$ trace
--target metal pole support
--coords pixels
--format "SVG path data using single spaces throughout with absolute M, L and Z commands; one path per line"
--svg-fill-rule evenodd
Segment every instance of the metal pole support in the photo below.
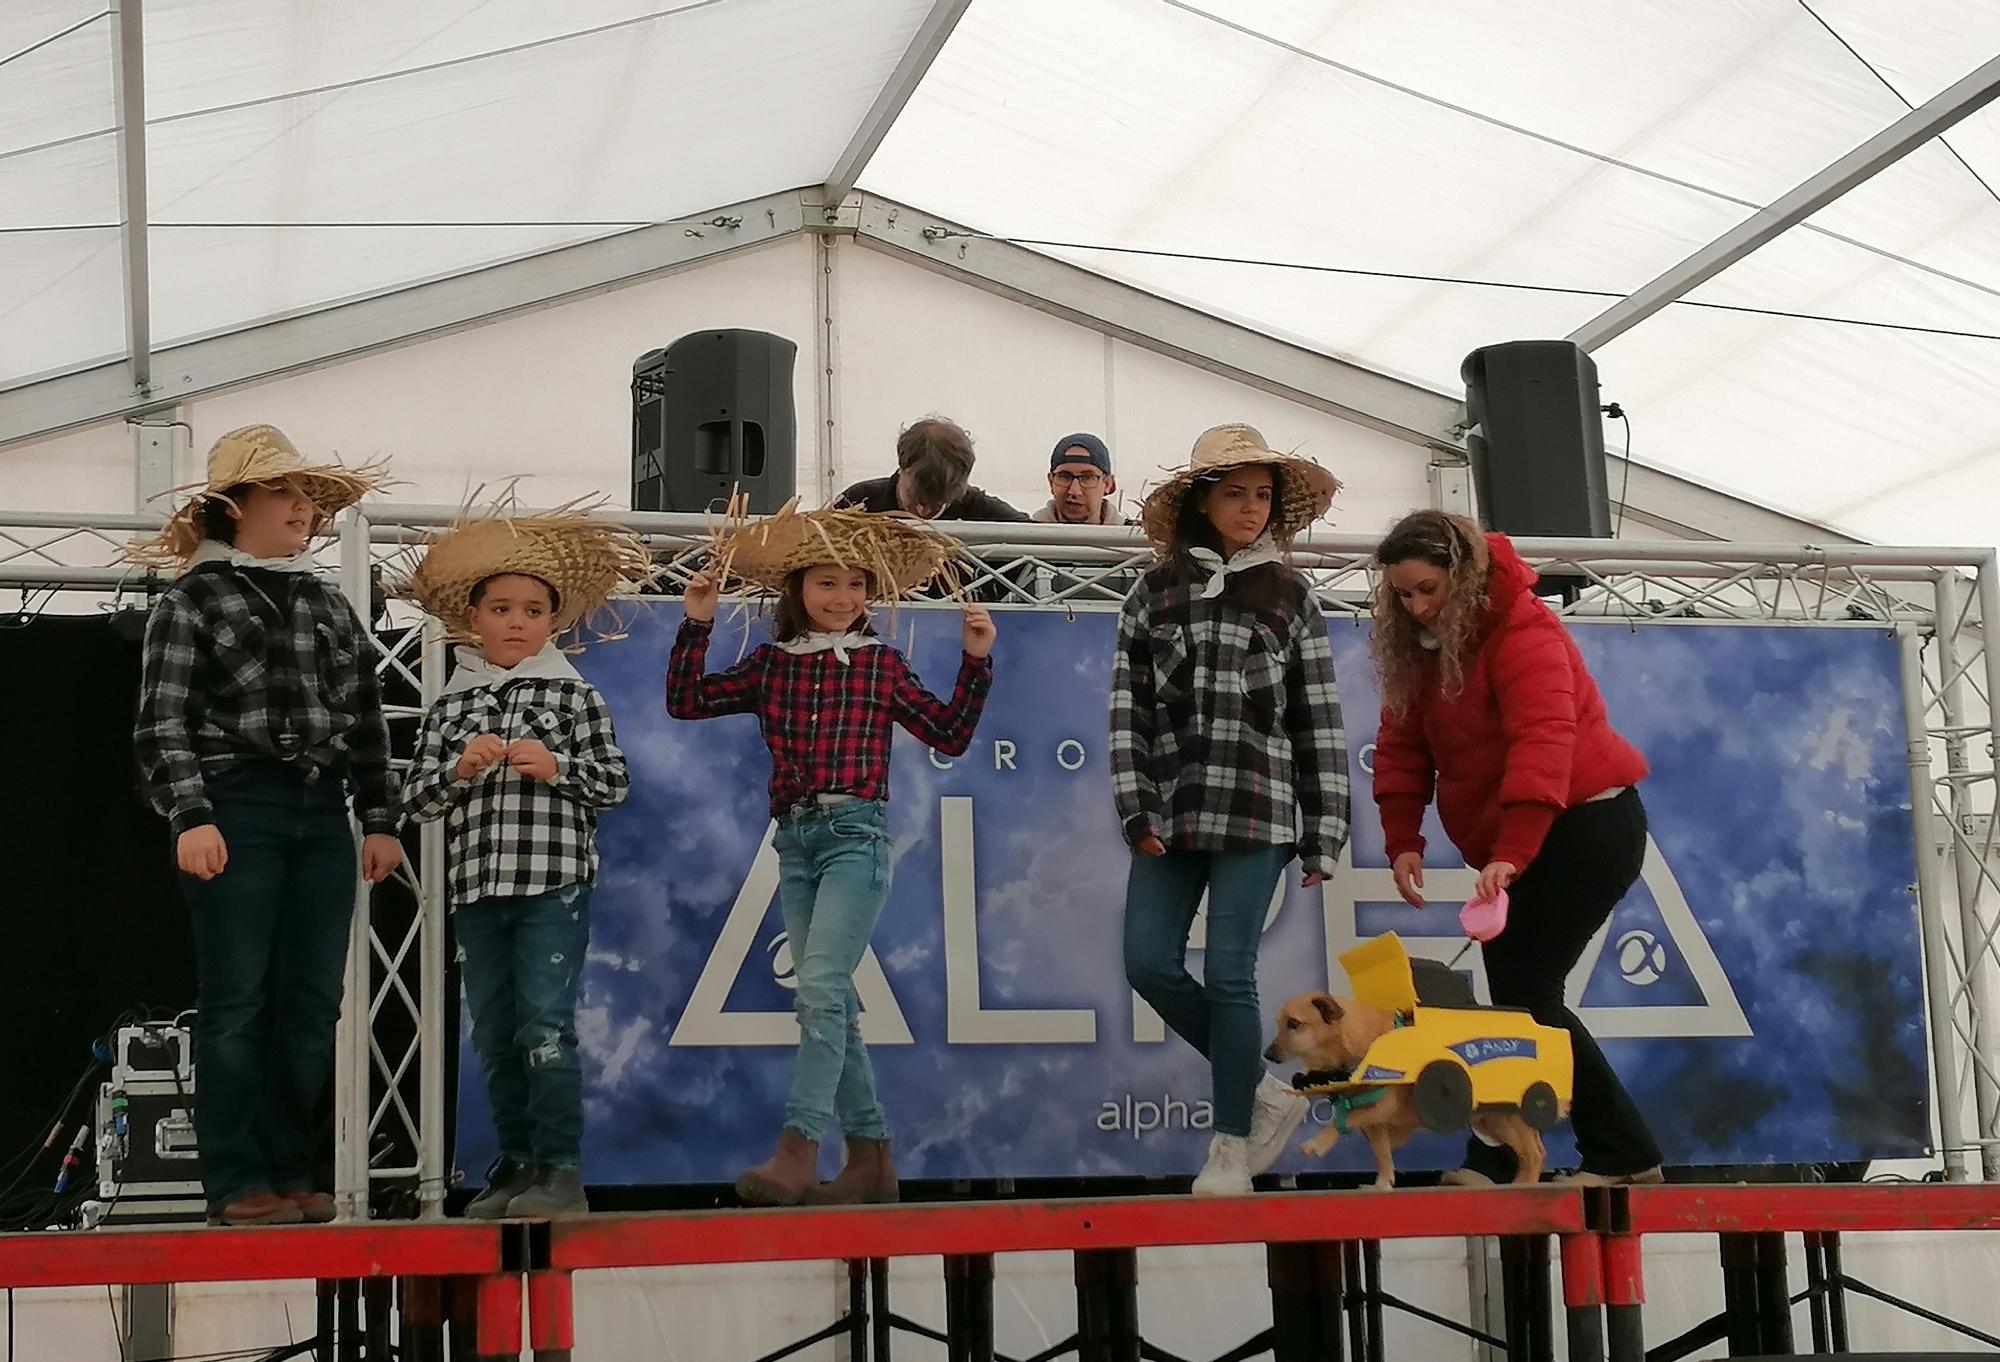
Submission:
M 1340 1243 L 1276 1243 L 1267 1245 L 1267 1274 L 1272 1300 L 1272 1362 L 1345 1362 L 1342 1325 L 1343 1259 Z
M 404 1277 L 400 1281 L 401 1362 L 445 1362 L 444 1326 L 446 1317 L 445 1280 L 434 1277 Z
M 504 1272 L 478 1278 L 476 1289 L 476 1332 L 478 1357 L 484 1362 L 491 1362 L 495 1359 L 518 1359 L 523 1343 L 522 1311 L 523 1303 L 523 1273 Z
M 541 1270 L 528 1273 L 526 1280 L 529 1343 L 536 1362 L 569 1362 L 574 1343 L 573 1279 L 568 1271 Z
M 1602 1238 L 1603 1246 L 1606 1349 L 1608 1362 L 1645 1362 L 1646 1354 L 1642 1313 L 1644 1298 L 1641 1239 L 1631 1233 L 1607 1233 Z
M 1089 1249 L 1074 1252 L 1078 1324 L 1078 1362 L 1140 1362 L 1141 1351 L 1136 1294 L 1136 1251 L 1128 1249 Z
M 1604 1307 L 1604 1266 L 1601 1236 L 1593 1232 L 1561 1236 L 1559 1252 L 1565 1313 L 1568 1362 L 1605 1362 Z
M 943 1267 L 948 1362 L 994 1362 L 994 1262 L 991 1254 L 945 1255 Z

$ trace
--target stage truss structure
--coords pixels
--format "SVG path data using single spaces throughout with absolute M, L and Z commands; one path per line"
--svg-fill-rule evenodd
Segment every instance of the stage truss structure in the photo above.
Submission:
M 2000 967 L 2000 867 L 1995 835 L 1996 753 L 2000 748 L 1992 702 L 2000 687 L 2000 651 L 1988 643 L 2000 615 L 2000 559 L 1992 549 L 1673 541 L 1518 539 L 1517 548 L 1542 571 L 1568 579 L 1570 590 L 1550 603 L 1568 617 L 1654 623 L 1688 620 L 1765 625 L 1876 624 L 1899 638 L 1917 856 L 1916 896 L 1922 933 L 1938 1151 L 1947 1180 L 2000 1181 L 2000 1043 L 1994 978 Z M 406 922 L 384 920 L 360 894 L 337 1046 L 336 1188 L 344 1216 L 366 1216 L 372 1193 L 411 1189 L 420 1216 L 438 1217 L 455 1176 L 446 1137 L 447 1016 L 442 829 L 423 828 L 416 865 L 403 871 L 420 907 Z M 158 527 L 158 516 L 0 511 L 0 620 L 30 618 L 62 601 L 63 612 L 140 610 L 166 579 L 121 561 L 128 540 Z M 963 543 L 968 591 L 1003 609 L 1112 610 L 1152 555 L 1134 529 L 950 522 L 939 525 Z M 376 632 L 378 673 L 427 703 L 443 680 L 443 634 L 381 591 L 427 538 L 455 519 L 457 507 L 384 504 L 349 511 L 323 555 L 361 612 L 393 627 Z M 1326 532 L 1299 542 L 1294 559 L 1313 579 L 1329 619 L 1366 619 L 1377 580 L 1370 537 Z M 715 522 L 703 516 L 625 512 L 617 517 L 653 545 L 668 593 L 700 566 Z M 391 722 L 414 720 L 419 706 L 391 705 Z M 19 592 L 18 612 L 6 612 L 4 595 Z

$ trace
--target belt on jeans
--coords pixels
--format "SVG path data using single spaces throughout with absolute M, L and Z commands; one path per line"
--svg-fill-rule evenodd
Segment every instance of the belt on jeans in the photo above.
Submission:
M 861 796 L 843 792 L 819 792 L 797 801 L 784 810 L 784 817 L 803 817 L 825 809 L 859 801 Z

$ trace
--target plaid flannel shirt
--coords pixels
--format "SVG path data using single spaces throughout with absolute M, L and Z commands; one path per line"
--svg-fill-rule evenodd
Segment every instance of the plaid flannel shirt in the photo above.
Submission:
M 303 763 L 315 776 L 347 780 L 365 833 L 393 833 L 396 827 L 388 734 L 380 703 L 372 639 L 342 592 L 311 574 L 282 573 L 217 563 L 201 565 L 181 575 L 156 601 L 147 620 L 143 654 L 140 708 L 133 739 L 143 787 L 151 807 L 169 819 L 175 835 L 214 821 L 207 783 L 243 766 L 263 762 Z
M 697 719 L 744 713 L 757 713 L 773 759 L 769 791 L 773 816 L 818 793 L 848 793 L 865 799 L 887 798 L 892 725 L 898 723 L 933 750 L 953 757 L 967 750 L 991 684 L 992 660 L 964 655 L 950 700 L 941 701 L 925 690 L 901 652 L 885 644 L 852 649 L 845 664 L 831 651 L 795 654 L 764 643 L 738 664 L 720 673 L 704 674 L 712 622 L 689 619 L 682 622 L 671 656 L 667 680 L 667 710 L 678 719 Z
M 456 907 L 487 897 L 535 895 L 595 878 L 598 864 L 595 835 L 597 811 L 617 806 L 629 794 L 629 768 L 616 742 L 610 711 L 598 690 L 581 679 L 536 677 L 442 695 L 427 710 L 403 790 L 403 806 L 419 822 L 445 818 L 449 866 L 448 899 Z M 547 782 L 531 779 L 499 761 L 469 781 L 458 777 L 455 766 L 468 743 L 489 732 L 508 742 L 535 737 L 555 756 L 556 775 Z
M 1303 577 L 1290 576 L 1280 614 L 1256 614 L 1219 597 L 1203 599 L 1156 568 L 1128 598 L 1120 614 L 1111 709 L 1112 776 L 1118 813 L 1130 841 L 1151 833 L 1174 849 L 1225 851 L 1265 845 L 1296 845 L 1306 873 L 1331 874 L 1347 840 L 1350 802 L 1346 740 L 1324 618 Z

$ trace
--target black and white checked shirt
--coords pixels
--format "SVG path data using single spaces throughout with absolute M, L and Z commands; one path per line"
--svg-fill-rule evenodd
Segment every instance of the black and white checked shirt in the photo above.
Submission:
M 380 704 L 372 641 L 343 593 L 316 575 L 206 562 L 191 568 L 164 591 L 149 613 L 144 641 L 140 709 L 133 738 L 144 790 L 152 808 L 169 818 L 175 835 L 214 821 L 207 783 L 245 765 L 268 762 L 295 763 L 321 777 L 348 781 L 365 832 L 393 833 L 397 824 L 387 731 Z
M 1279 613 L 1256 613 L 1220 598 L 1201 599 L 1199 585 L 1176 585 L 1168 568 L 1148 572 L 1121 609 L 1113 679 L 1110 740 L 1114 791 L 1119 815 L 1131 841 L 1153 833 L 1170 849 L 1225 851 L 1272 845 L 1296 845 L 1306 873 L 1331 874 L 1348 836 L 1350 800 L 1346 740 L 1324 618 L 1303 577 L 1288 575 Z
M 426 713 L 403 791 L 404 808 L 415 821 L 446 820 L 449 902 L 458 907 L 486 897 L 535 895 L 596 878 L 596 813 L 622 803 L 629 791 L 628 763 L 616 743 L 611 714 L 599 691 L 579 677 L 533 676 L 441 695 Z M 528 778 L 499 761 L 469 781 L 458 779 L 455 767 L 468 743 L 489 732 L 508 742 L 538 738 L 556 758 L 556 776 L 547 783 Z

